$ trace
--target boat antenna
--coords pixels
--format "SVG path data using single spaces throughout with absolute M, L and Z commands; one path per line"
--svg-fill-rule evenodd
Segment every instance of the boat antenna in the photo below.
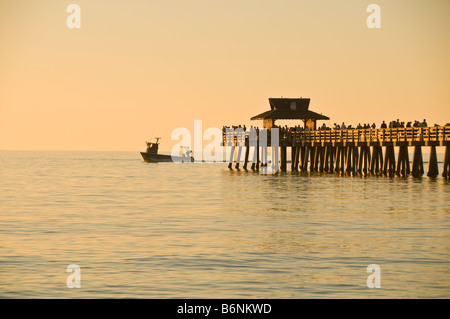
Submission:
M 153 140 L 154 130 L 153 128 L 151 135 L 151 137 L 150 141 Z

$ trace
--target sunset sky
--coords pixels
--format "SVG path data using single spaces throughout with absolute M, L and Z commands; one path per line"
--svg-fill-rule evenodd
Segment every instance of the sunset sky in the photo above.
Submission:
M 203 120 L 203 129 L 235 124 L 258 125 L 263 123 L 250 121 L 250 117 L 269 109 L 268 97 L 311 97 L 310 109 L 332 118 L 327 124 L 340 123 L 352 124 L 387 121 L 399 118 L 402 122 L 427 119 L 430 125 L 450 123 L 450 0 L 344 0 L 132 0 L 126 1 L 86 0 L 7 0 L 0 3 L 0 150 L 112 150 L 137 151 L 145 149 L 145 141 L 157 136 L 163 137 L 161 149 L 170 149 L 177 141 L 170 140 L 172 130 L 183 126 L 193 131 L 194 120 Z M 81 29 L 71 29 L 66 26 L 67 6 L 73 2 L 81 7 Z M 368 29 L 366 7 L 373 2 L 381 7 L 381 29 Z

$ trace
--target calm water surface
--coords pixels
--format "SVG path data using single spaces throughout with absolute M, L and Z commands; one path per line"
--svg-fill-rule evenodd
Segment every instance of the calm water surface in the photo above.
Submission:
M 226 164 L 203 164 L 144 163 L 137 152 L 61 152 L 1 151 L 0 159 L 0 298 L 446 298 L 450 297 L 450 183 L 442 178 L 339 177 L 334 175 L 302 175 L 289 172 L 275 176 L 227 169 Z M 81 267 L 81 289 L 68 289 L 66 282 L 68 275 L 66 267 L 75 263 Z M 368 289 L 366 267 L 375 263 L 381 268 L 381 289 Z

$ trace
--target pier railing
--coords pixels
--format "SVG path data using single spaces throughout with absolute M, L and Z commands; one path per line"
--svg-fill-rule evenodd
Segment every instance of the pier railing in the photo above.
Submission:
M 370 129 L 327 130 L 292 132 L 287 134 L 286 139 L 290 134 L 292 139 L 299 142 L 318 143 L 376 143 L 427 142 L 439 142 L 450 141 L 450 127 L 411 127 L 409 128 Z
M 396 128 L 372 129 L 361 129 L 327 130 L 301 131 L 290 130 L 286 131 L 280 129 L 279 134 L 280 141 L 279 145 L 283 145 L 312 144 L 330 145 L 355 144 L 378 145 L 382 146 L 389 145 L 421 145 L 425 146 L 430 145 L 443 146 L 450 143 L 450 126 L 440 127 L 418 127 Z M 259 141 L 259 134 L 255 131 L 230 130 L 223 133 L 224 145 L 232 145 L 240 144 L 254 137 Z M 271 132 L 269 128 L 266 134 L 269 145 L 271 140 Z

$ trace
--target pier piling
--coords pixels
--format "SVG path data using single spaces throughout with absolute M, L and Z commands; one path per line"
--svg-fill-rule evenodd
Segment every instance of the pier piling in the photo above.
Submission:
M 415 146 L 414 149 L 412 167 L 412 171 L 411 173 L 413 177 L 420 177 L 424 174 L 423 161 L 421 146 Z
M 371 160 L 370 169 L 370 173 L 374 175 L 377 175 L 381 173 L 383 165 L 383 157 L 382 146 L 373 146 L 373 150 Z
M 232 169 L 232 167 L 234 160 L 235 146 L 231 146 L 230 154 L 229 157 L 229 161 L 228 168 L 231 169 Z
M 243 168 L 245 170 L 247 170 L 248 160 L 249 162 L 249 156 L 250 146 L 249 146 L 245 147 L 244 163 Z
M 435 177 L 439 174 L 438 171 L 438 166 L 437 159 L 436 148 L 435 146 L 431 146 L 430 152 L 430 156 L 428 165 L 428 169 L 427 176 L 431 177 Z
M 307 172 L 308 168 L 309 156 L 310 150 L 310 146 L 305 146 L 300 149 L 302 154 L 301 159 L 302 157 L 301 166 L 301 171 L 303 172 Z
M 291 171 L 296 171 L 297 169 L 297 167 L 295 165 L 295 160 L 296 148 L 297 147 L 293 146 L 291 148 Z
M 399 149 L 397 163 L 396 175 L 399 176 L 406 176 L 410 174 L 409 158 L 408 151 L 408 147 L 406 146 L 400 146 Z
M 449 146 L 446 146 L 445 151 L 443 166 L 443 171 L 442 176 L 445 178 L 449 179 L 450 177 L 450 150 Z
M 238 169 L 239 169 L 239 166 L 241 162 L 242 148 L 242 146 L 238 146 L 237 148 L 238 148 L 236 160 L 236 163 L 235 168 Z
M 286 171 L 287 169 L 287 163 L 286 165 L 287 157 L 287 147 L 285 146 L 281 146 L 280 149 L 280 156 L 281 160 L 280 169 L 282 171 Z
M 395 172 L 395 165 L 396 163 L 395 158 L 394 147 L 390 145 L 391 146 L 386 146 L 385 156 L 384 163 L 383 174 L 390 177 L 394 176 Z

